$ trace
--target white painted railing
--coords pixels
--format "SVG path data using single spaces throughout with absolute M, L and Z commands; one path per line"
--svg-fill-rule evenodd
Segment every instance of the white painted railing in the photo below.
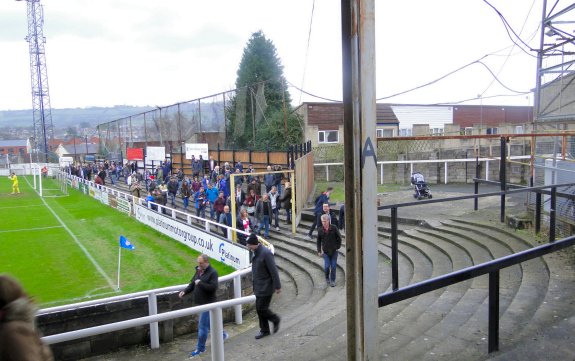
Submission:
M 472 158 L 446 159 L 436 160 L 416 160 L 394 161 L 378 161 L 380 177 L 380 184 L 384 184 L 384 165 L 397 164 L 410 164 L 410 176 L 414 170 L 414 164 L 435 163 L 444 163 L 444 183 L 448 184 L 448 163 L 463 163 L 479 161 L 481 163 L 485 163 L 485 168 L 486 180 L 489 180 L 489 174 L 490 162 L 495 161 L 499 161 L 500 157 L 494 157 L 492 158 L 478 158 L 480 159 Z M 344 166 L 340 161 L 335 163 L 318 163 L 314 164 L 314 167 L 325 167 L 326 179 L 329 183 L 329 166 Z M 531 156 L 512 156 L 507 159 L 529 159 Z
M 42 309 L 37 314 L 42 315 L 57 312 L 61 312 L 89 306 L 104 304 L 144 297 L 148 297 L 148 303 L 149 315 L 133 319 L 47 336 L 41 339 L 48 344 L 54 344 L 121 330 L 149 324 L 150 328 L 150 344 L 153 349 L 159 348 L 159 339 L 158 322 L 184 317 L 208 311 L 210 312 L 211 337 L 212 349 L 212 360 L 224 360 L 223 335 L 223 326 L 222 309 L 234 307 L 236 325 L 243 323 L 241 305 L 255 301 L 255 295 L 241 297 L 241 276 L 251 272 L 251 267 L 219 278 L 219 282 L 224 282 L 233 279 L 234 285 L 234 298 L 232 299 L 194 307 L 157 314 L 157 295 L 172 292 L 180 291 L 185 288 L 187 284 L 156 289 L 68 305 Z

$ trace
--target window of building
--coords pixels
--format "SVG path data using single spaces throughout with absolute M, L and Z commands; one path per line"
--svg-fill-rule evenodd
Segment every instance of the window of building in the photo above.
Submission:
M 496 128 L 487 128 L 486 130 L 486 134 L 498 134 L 498 129 Z
M 318 143 L 339 143 L 339 132 L 336 130 L 331 130 L 327 131 L 318 131 Z
M 465 127 L 464 131 L 464 135 L 472 135 L 473 133 L 473 127 Z
M 444 128 L 430 128 L 430 134 L 433 135 L 443 135 L 444 130 L 442 129 Z
M 7 151 L 8 149 L 8 154 L 13 154 L 13 150 L 14 152 L 13 148 L 8 148 Z
M 515 129 L 515 134 L 522 134 L 524 133 L 523 128 L 523 126 L 516 126 Z
M 412 129 L 410 128 L 403 128 L 405 129 L 400 129 L 400 136 L 411 136 L 412 134 Z
M 378 134 L 376 134 L 378 138 L 387 137 L 393 137 L 394 135 L 393 129 L 377 129 L 376 132 Z

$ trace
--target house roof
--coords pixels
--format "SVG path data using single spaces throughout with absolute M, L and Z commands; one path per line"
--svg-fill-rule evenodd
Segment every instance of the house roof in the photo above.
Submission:
M 0 140 L 0 146 L 3 147 L 26 147 L 27 145 L 27 140 L 23 139 L 25 140 Z
M 74 149 L 74 145 L 68 145 L 60 144 L 59 147 L 62 147 L 64 150 L 63 154 L 75 154 L 79 155 L 84 154 L 97 154 L 99 151 L 99 144 L 87 144 L 87 145 L 84 143 L 80 144 L 76 144 L 75 148 Z M 87 148 L 87 153 L 86 151 Z
M 343 103 L 306 102 L 308 118 L 308 124 L 312 124 L 322 126 L 330 126 L 343 124 Z M 397 124 L 398 120 L 390 105 L 382 103 L 376 103 L 376 123 Z

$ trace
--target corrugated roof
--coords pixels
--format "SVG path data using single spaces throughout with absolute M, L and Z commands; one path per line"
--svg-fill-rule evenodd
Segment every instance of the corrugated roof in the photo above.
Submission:
M 26 147 L 27 145 L 27 140 L 0 140 L 0 146 L 5 147 Z

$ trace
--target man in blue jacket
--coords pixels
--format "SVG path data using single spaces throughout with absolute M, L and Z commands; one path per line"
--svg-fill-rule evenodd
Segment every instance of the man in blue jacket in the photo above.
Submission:
M 270 335 L 270 329 L 269 322 L 273 322 L 273 332 L 275 333 L 279 330 L 280 322 L 280 317 L 269 309 L 273 293 L 279 294 L 281 291 L 281 285 L 278 271 L 275 262 L 273 254 L 264 246 L 260 244 L 255 233 L 252 233 L 247 240 L 247 245 L 254 255 L 252 259 L 252 274 L 254 295 L 256 296 L 256 309 L 259 320 L 260 330 L 254 339 L 260 339 Z
M 308 233 L 308 239 L 313 240 L 312 234 L 316 227 L 321 224 L 320 217 L 323 212 L 323 206 L 325 203 L 329 204 L 329 198 L 333 190 L 333 187 L 328 187 L 325 192 L 322 193 L 316 198 L 314 206 L 314 219 L 312 224 Z

